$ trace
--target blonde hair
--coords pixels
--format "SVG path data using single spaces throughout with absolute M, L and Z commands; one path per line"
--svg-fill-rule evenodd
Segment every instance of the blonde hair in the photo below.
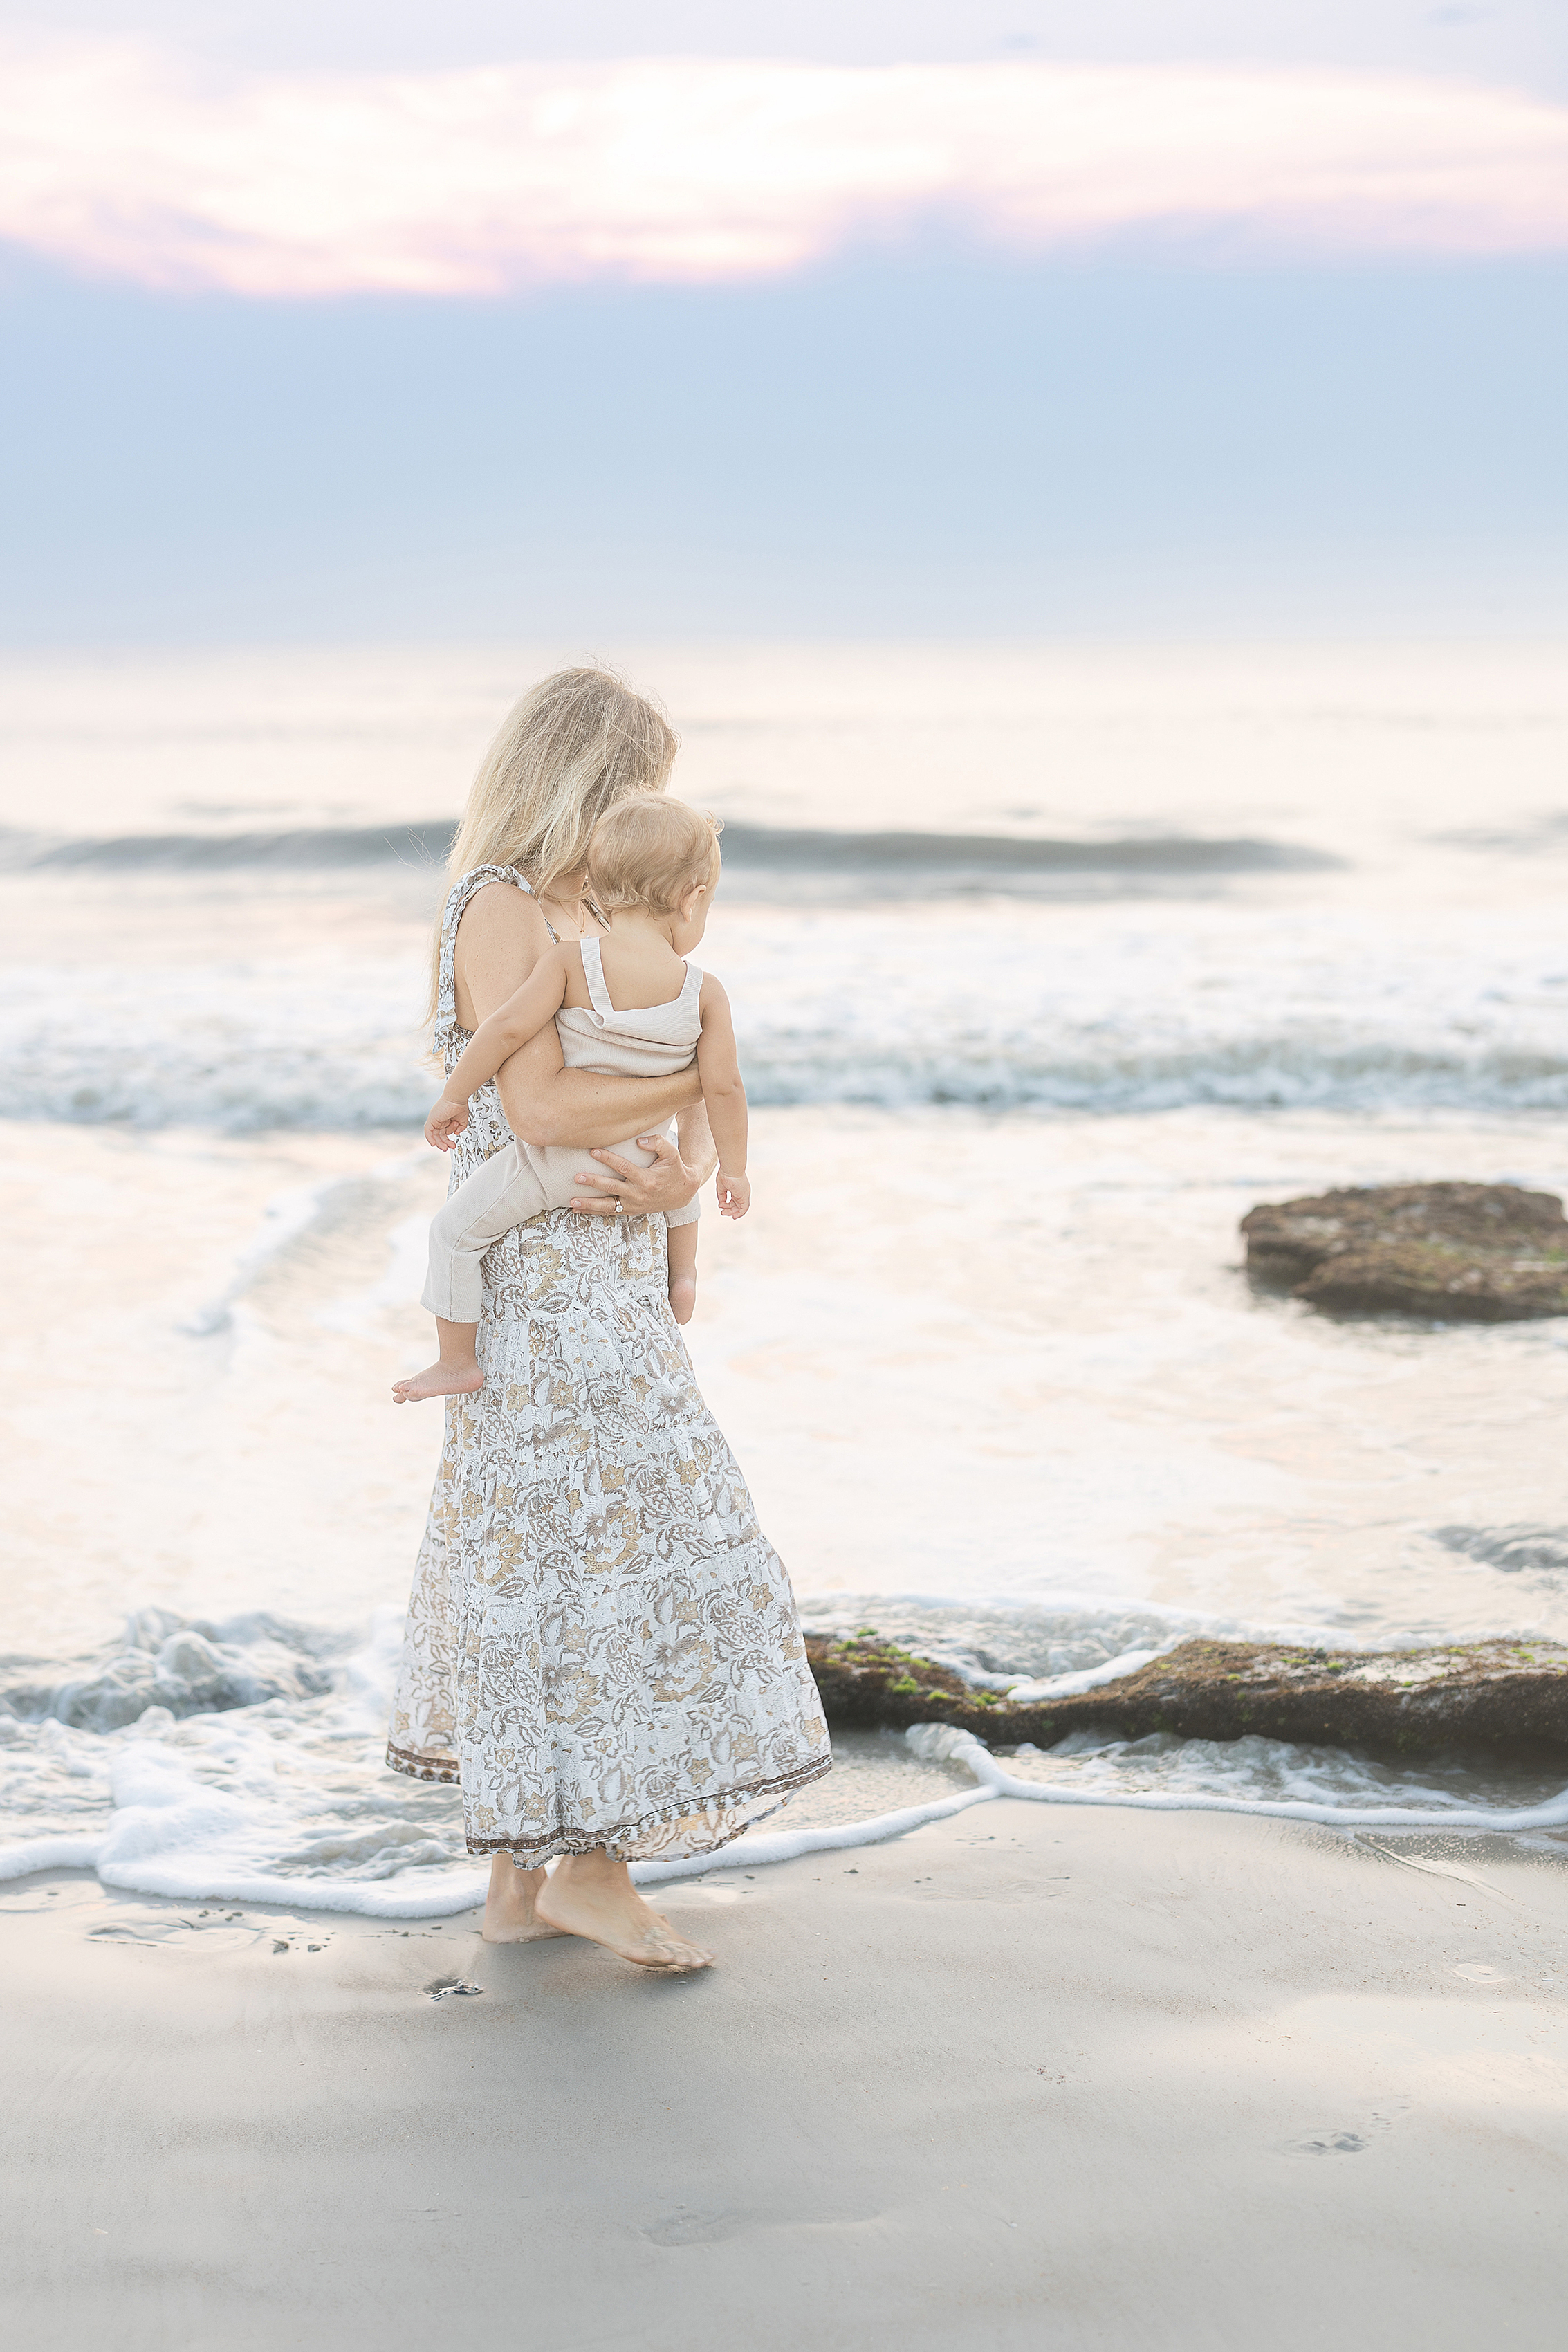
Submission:
M 452 881 L 486 864 L 514 866 L 522 872 L 537 897 L 551 895 L 557 883 L 583 870 L 593 828 L 610 807 L 632 794 L 645 796 L 664 792 L 680 741 L 662 709 L 606 668 L 587 667 L 564 670 L 541 680 L 516 703 L 480 762 L 449 855 L 448 874 Z M 440 919 L 433 950 L 430 1017 L 435 1016 L 439 984 Z
M 674 914 L 694 886 L 715 887 L 720 866 L 719 822 L 679 801 L 642 794 L 621 801 L 599 820 L 590 841 L 587 862 L 588 892 L 605 913 L 642 907 L 657 917 Z

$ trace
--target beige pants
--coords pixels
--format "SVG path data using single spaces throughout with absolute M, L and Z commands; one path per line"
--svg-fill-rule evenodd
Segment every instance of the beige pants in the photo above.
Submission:
M 552 1208 L 567 1208 L 577 1189 L 573 1180 L 578 1170 L 594 1165 L 585 1150 L 568 1146 L 539 1148 L 512 1142 L 489 1159 L 454 1191 L 431 1223 L 428 1279 L 420 1303 L 439 1318 L 456 1323 L 477 1323 L 481 1316 L 482 1292 L 481 1263 L 487 1249 L 512 1228 Z M 655 1156 L 630 1141 L 611 1147 L 617 1155 L 639 1166 L 652 1165 Z M 699 1219 L 695 1200 L 681 1209 L 664 1213 L 669 1225 L 683 1225 Z

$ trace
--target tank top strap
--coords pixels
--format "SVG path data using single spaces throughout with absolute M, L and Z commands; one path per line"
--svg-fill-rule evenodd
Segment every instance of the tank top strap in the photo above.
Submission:
M 686 975 L 679 1001 L 684 1005 L 693 1004 L 700 992 L 704 978 L 703 970 L 688 961 L 686 964 Z
M 608 991 L 603 973 L 601 941 L 585 932 L 580 941 L 584 975 L 593 1012 L 601 1025 L 614 1018 L 615 1011 Z
M 436 996 L 436 1013 L 432 1042 L 439 1049 L 456 1027 L 455 961 L 457 929 L 469 902 L 478 889 L 499 881 L 532 896 L 530 885 L 516 867 L 492 864 L 472 869 L 459 877 L 448 894 L 442 918 Z

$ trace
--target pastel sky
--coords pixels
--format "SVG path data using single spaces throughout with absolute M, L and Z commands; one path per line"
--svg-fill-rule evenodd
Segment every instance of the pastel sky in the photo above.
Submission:
M 1560 420 L 1568 401 L 1568 12 L 1556 5 L 1270 0 L 936 0 L 792 6 L 585 0 L 569 9 L 466 0 L 446 6 L 57 0 L 47 12 L 0 4 L 0 290 L 9 344 L 3 485 L 13 523 L 0 627 L 13 640 L 649 633 L 884 634 L 1559 628 L 1568 617 Z

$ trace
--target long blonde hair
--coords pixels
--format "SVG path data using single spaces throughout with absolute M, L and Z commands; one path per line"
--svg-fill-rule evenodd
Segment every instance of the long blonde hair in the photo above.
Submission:
M 451 883 L 481 865 L 512 866 L 522 872 L 537 896 L 551 895 L 558 882 L 582 872 L 593 827 L 608 808 L 631 794 L 663 792 L 680 742 L 664 712 L 608 669 L 587 667 L 560 671 L 538 683 L 515 704 L 480 763 L 447 862 Z M 439 984 L 440 919 L 433 950 L 430 1017 L 435 1014 Z

